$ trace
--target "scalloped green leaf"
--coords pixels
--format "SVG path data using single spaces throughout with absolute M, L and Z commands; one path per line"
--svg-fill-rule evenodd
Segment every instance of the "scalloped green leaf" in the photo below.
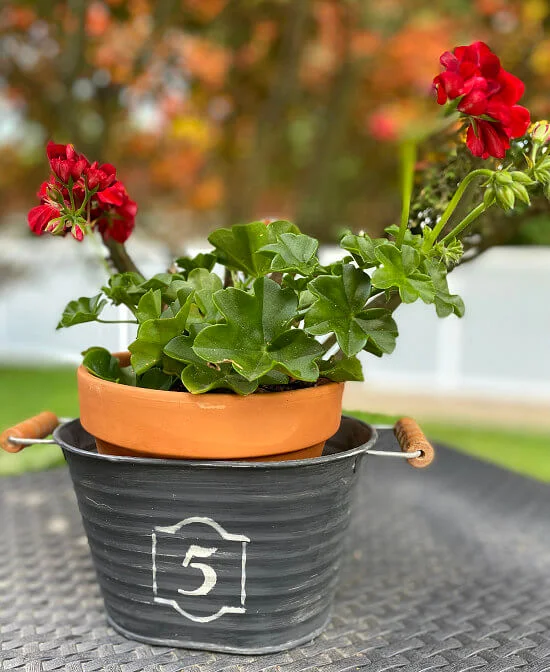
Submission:
M 160 290 L 163 302 L 169 304 L 176 300 L 181 290 L 185 289 L 189 294 L 192 290 L 183 275 L 175 273 L 159 273 L 140 285 L 139 290 L 145 293 L 150 290 Z
M 434 302 L 435 292 L 432 281 L 428 275 L 419 269 L 420 255 L 415 249 L 408 245 L 403 245 L 401 249 L 391 243 L 376 248 L 375 254 L 381 265 L 373 273 L 371 280 L 374 287 L 382 289 L 396 288 L 401 298 L 404 303 L 411 303 L 420 298 L 426 303 Z
M 394 351 L 398 334 L 398 327 L 389 310 L 381 308 L 372 308 L 361 312 L 355 320 L 376 350 L 384 354 L 390 354 Z
M 220 321 L 222 317 L 215 304 L 212 296 L 223 288 L 223 284 L 221 278 L 216 274 L 201 268 L 192 270 L 188 277 L 188 282 L 195 292 L 194 304 L 191 308 L 188 323 L 205 323 L 212 324 Z
M 107 302 L 103 297 L 101 293 L 93 297 L 81 297 L 76 300 L 70 301 L 65 308 L 56 329 L 64 328 L 88 322 L 96 321 Z
M 133 386 L 136 386 L 136 376 L 131 366 L 121 367 L 119 360 L 103 347 L 93 347 L 83 352 L 83 366 L 91 373 L 97 377 L 107 381 Z
M 317 257 L 318 241 L 304 234 L 283 233 L 278 236 L 277 242 L 266 245 L 258 251 L 259 253 L 271 257 L 271 271 L 280 272 L 294 272 L 307 276 L 314 272 L 319 265 Z
M 223 228 L 214 231 L 208 238 L 209 242 L 214 246 L 218 260 L 229 268 L 243 272 L 253 277 L 260 277 L 270 272 L 271 259 L 256 253 L 264 246 L 273 241 L 273 235 L 265 224 L 261 222 L 252 222 L 252 223 L 235 225 L 229 229 Z
M 147 291 L 142 288 L 145 279 L 139 273 L 133 272 L 126 272 L 113 275 L 109 278 L 108 285 L 102 288 L 104 294 L 116 305 L 124 304 L 133 310 L 141 297 Z
M 161 364 L 164 347 L 175 337 L 184 331 L 187 319 L 194 295 L 189 293 L 186 297 L 177 313 L 174 317 L 162 316 L 158 319 L 147 320 L 139 326 L 136 340 L 130 344 L 131 362 L 136 374 L 140 375 L 153 367 Z
M 266 245 L 277 241 L 277 236 L 287 233 L 299 233 L 297 227 L 291 223 L 283 220 L 279 220 L 268 224 L 259 221 L 246 224 L 238 224 L 228 229 L 224 228 L 215 231 L 207 238 L 214 247 L 216 256 L 220 262 L 231 269 L 241 271 L 248 275 L 256 278 L 264 276 L 271 272 L 271 259 L 264 255 L 258 254 L 259 250 Z
M 299 329 L 288 329 L 296 314 L 297 298 L 293 290 L 281 288 L 276 282 L 266 277 L 255 280 L 252 294 L 232 287 L 217 292 L 213 299 L 228 323 L 206 327 L 196 337 L 193 348 L 196 354 L 206 361 L 214 363 L 231 362 L 236 370 L 250 381 L 259 379 L 274 368 L 282 369 L 292 377 L 304 380 L 316 380 L 318 371 L 315 361 L 323 353 L 320 344 Z
M 352 253 L 353 256 L 361 267 L 366 269 L 378 266 L 379 262 L 376 253 L 377 247 L 384 245 L 389 241 L 381 240 L 373 240 L 366 234 L 352 234 L 350 233 L 343 236 L 340 242 L 340 247 Z
M 432 260 L 426 260 L 424 265 L 426 270 L 432 281 L 435 291 L 435 297 L 434 301 L 438 317 L 446 317 L 452 314 L 463 317 L 465 310 L 464 302 L 459 295 L 450 293 L 447 280 L 447 269 L 443 263 Z
M 223 363 L 214 368 L 202 360 L 200 364 L 190 364 L 184 368 L 181 374 L 181 380 L 189 392 L 196 394 L 201 394 L 216 389 L 223 389 L 230 390 L 242 396 L 253 393 L 258 387 L 258 381 L 249 381 L 234 370 L 231 364 Z
M 135 313 L 140 324 L 151 319 L 156 319 L 160 317 L 162 309 L 161 291 L 159 289 L 153 290 L 151 289 L 142 296 L 139 301 Z
M 162 390 L 166 391 L 170 390 L 174 382 L 175 378 L 174 376 L 166 373 L 159 367 L 153 367 L 138 377 L 137 386 L 144 388 Z
M 216 258 L 214 254 L 210 253 L 199 253 L 194 257 L 181 257 L 175 260 L 176 265 L 187 275 L 192 271 L 196 269 L 205 269 L 208 271 L 212 270 L 216 262 Z
M 341 359 L 337 359 L 333 357 L 328 360 L 323 360 L 319 363 L 320 375 L 335 382 L 356 381 L 364 381 L 362 365 L 356 355 L 352 357 L 345 357 Z
M 215 364 L 208 364 L 193 351 L 194 335 L 186 334 L 174 338 L 164 347 L 164 353 L 172 360 L 183 363 L 183 368 L 181 372 L 181 379 L 186 388 L 191 392 L 195 394 L 206 392 L 213 389 L 229 389 L 239 394 L 244 395 L 254 392 L 258 383 L 249 381 L 234 370 L 230 363 Z
M 370 278 L 364 271 L 348 264 L 342 266 L 342 276 L 320 276 L 309 283 L 309 289 L 317 299 L 305 314 L 304 327 L 309 334 L 320 335 L 334 333 L 340 347 L 346 356 L 350 357 L 358 353 L 364 346 L 368 337 L 358 320 L 370 295 Z

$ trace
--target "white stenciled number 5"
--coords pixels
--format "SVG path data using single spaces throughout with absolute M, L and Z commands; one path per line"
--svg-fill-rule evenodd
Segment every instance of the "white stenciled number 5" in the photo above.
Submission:
M 199 570 L 203 573 L 203 583 L 197 588 L 193 590 L 186 590 L 179 588 L 178 593 L 185 595 L 206 595 L 215 587 L 217 580 L 217 576 L 215 570 L 207 564 L 199 562 L 192 562 L 192 558 L 207 558 L 213 555 L 217 550 L 217 548 L 206 548 L 196 545 L 191 545 L 186 554 L 182 564 L 184 568 L 190 567 Z

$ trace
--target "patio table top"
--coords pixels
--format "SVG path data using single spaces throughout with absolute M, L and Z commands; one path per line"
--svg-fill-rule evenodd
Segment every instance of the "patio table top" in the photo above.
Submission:
M 264 656 L 244 656 L 152 646 L 124 639 L 108 625 L 67 469 L 59 469 L 0 480 L 0 669 L 39 672 L 61 670 L 123 672 L 305 672 L 311 670 L 326 672 L 402 670 L 408 672 L 439 670 L 462 672 L 469 670 L 542 672 L 550 668 L 550 487 L 442 447 L 435 462 L 428 470 L 414 470 L 401 461 L 370 457 L 364 460 L 359 494 L 352 520 L 347 553 L 330 627 L 313 642 L 292 650 Z M 393 448 L 389 432 L 382 432 L 381 449 Z

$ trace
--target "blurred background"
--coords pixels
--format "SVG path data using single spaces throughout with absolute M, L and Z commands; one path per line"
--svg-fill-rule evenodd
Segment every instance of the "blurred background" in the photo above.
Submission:
M 90 294 L 106 279 L 90 240 L 79 246 L 71 240 L 35 238 L 27 230 L 26 213 L 36 202 L 35 191 L 48 174 L 44 145 L 49 140 L 72 143 L 90 159 L 114 163 L 132 198 L 139 202 L 138 224 L 129 246 L 146 272 L 162 271 L 174 255 L 202 250 L 211 229 L 263 217 L 289 218 L 324 242 L 326 259 L 335 256 L 334 242 L 344 227 L 378 234 L 400 216 L 396 141 L 411 130 L 429 133 L 439 111 L 429 92 L 442 51 L 483 39 L 527 86 L 524 101 L 535 118 L 550 117 L 550 4 L 545 0 L 439 0 L 135 0 L 3 0 L 0 13 L 0 428 L 47 407 L 63 415 L 78 414 L 72 366 L 90 344 L 124 350 L 132 334 L 86 325 L 55 333 L 55 326 L 65 303 L 76 296 Z M 353 410 L 390 414 L 408 413 L 426 420 L 434 436 L 537 477 L 550 480 L 550 359 L 548 355 L 550 262 L 550 210 L 544 201 L 517 218 L 497 214 L 481 222 L 474 260 L 453 272 L 451 288 L 463 295 L 467 308 L 466 318 L 439 320 L 425 305 L 401 307 L 397 316 L 401 334 L 395 355 L 366 363 L 367 383 L 349 385 L 345 406 Z M 0 459 L 0 472 L 49 463 L 49 451 Z M 419 162 L 440 157 L 441 147 L 428 142 Z

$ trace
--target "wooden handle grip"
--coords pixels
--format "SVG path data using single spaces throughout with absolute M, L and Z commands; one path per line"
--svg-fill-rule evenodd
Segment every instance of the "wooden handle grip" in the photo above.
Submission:
M 430 465 L 434 458 L 434 449 L 427 439 L 416 421 L 411 418 L 404 417 L 397 421 L 394 427 L 394 432 L 402 451 L 406 453 L 414 452 L 419 450 L 423 453 L 418 457 L 408 460 L 411 465 L 416 468 L 424 468 Z
M 55 428 L 60 423 L 57 417 L 53 412 L 45 411 L 14 426 L 5 430 L 0 436 L 0 447 L 9 452 L 14 453 L 18 452 L 24 448 L 24 446 L 10 442 L 9 437 L 36 439 L 41 439 L 47 437 Z

